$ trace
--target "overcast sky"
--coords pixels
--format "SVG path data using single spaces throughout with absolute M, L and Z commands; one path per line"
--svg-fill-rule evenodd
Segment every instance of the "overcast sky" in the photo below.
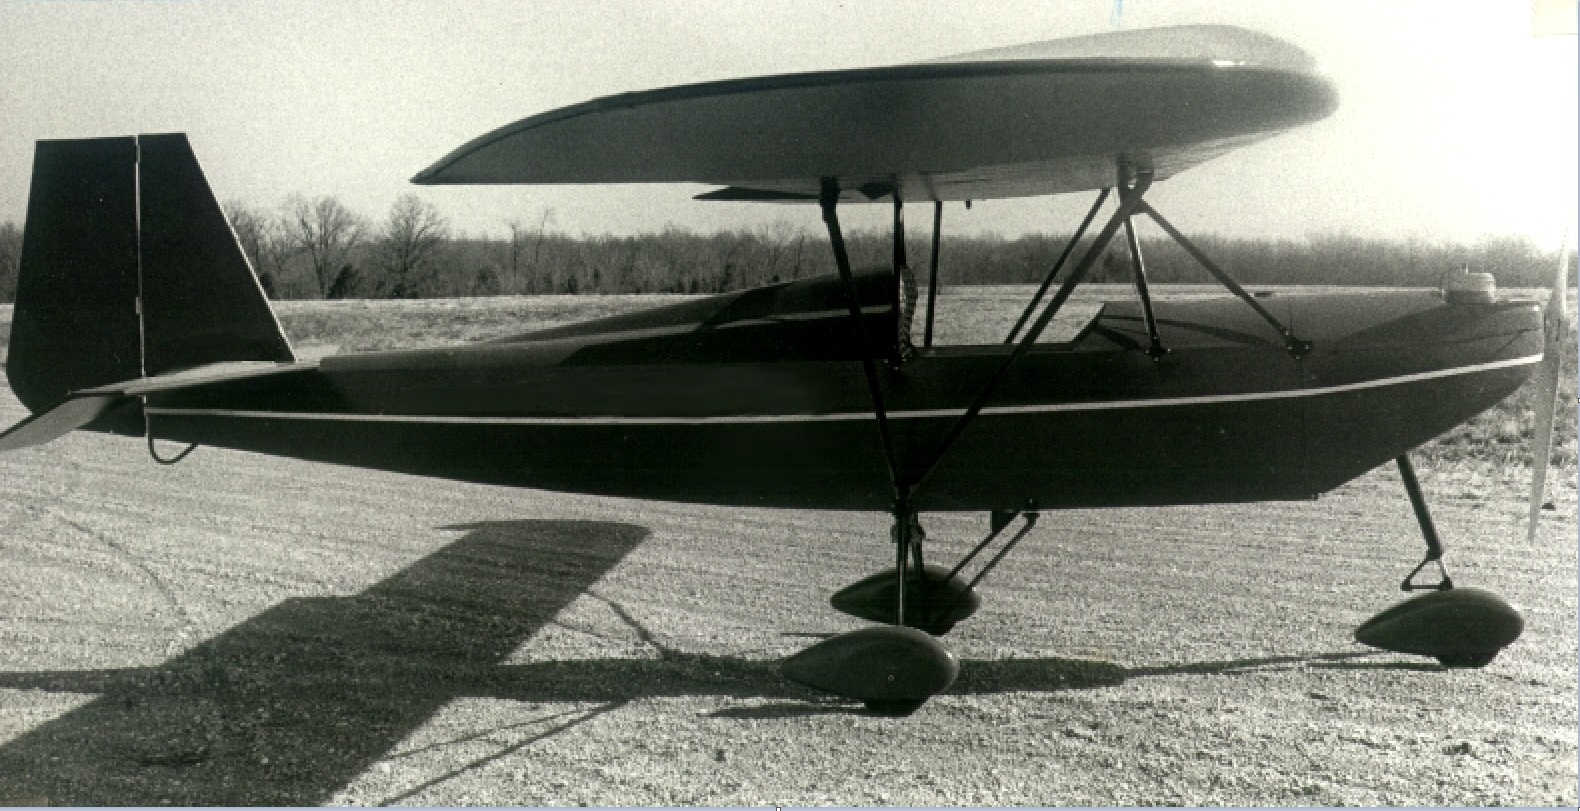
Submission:
M 22 220 L 34 140 L 169 131 L 188 131 L 219 197 L 273 206 L 293 192 L 335 195 L 361 213 L 380 218 L 398 195 L 413 191 L 436 205 L 464 231 L 500 233 L 508 219 L 552 211 L 554 227 L 573 233 L 637 233 L 675 225 L 702 230 L 787 220 L 818 227 L 812 208 L 692 202 L 697 186 L 422 188 L 405 181 L 456 146 L 488 130 L 537 112 L 611 93 L 746 75 L 891 64 L 1004 45 L 1112 30 L 1114 0 L 851 0 L 847 2 L 715 0 L 600 2 L 330 2 L 101 0 L 97 2 L 10 2 L 0 5 L 0 121 L 0 219 Z M 1340 89 L 1341 109 L 1329 119 L 1197 167 L 1156 187 L 1150 199 L 1189 231 L 1291 237 L 1330 232 L 1470 242 L 1487 235 L 1523 235 L 1554 248 L 1573 213 L 1578 175 L 1576 37 L 1535 37 L 1526 0 L 1279 2 L 1275 0 L 1125 0 L 1120 23 L 1127 28 L 1197 23 L 1236 24 L 1282 37 L 1310 52 Z M 951 231 L 1068 230 L 1090 197 L 991 202 L 946 214 Z M 873 205 L 857 223 L 881 221 L 886 212 Z

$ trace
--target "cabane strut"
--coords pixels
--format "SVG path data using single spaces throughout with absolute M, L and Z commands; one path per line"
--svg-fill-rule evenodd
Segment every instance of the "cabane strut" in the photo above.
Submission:
M 1121 164 L 1115 187 L 1102 190 L 1004 341 L 1014 347 L 914 474 L 900 470 L 873 346 L 869 341 L 837 210 L 841 190 L 837 177 L 821 179 L 819 203 L 844 290 L 892 488 L 899 624 L 904 625 L 906 584 L 912 560 L 924 587 L 920 526 L 911 500 L 993 396 L 1009 372 L 1032 347 L 1123 227 L 1149 340 L 1147 354 L 1157 361 L 1168 353 L 1161 340 L 1149 290 L 1145 264 L 1133 222 L 1133 214 L 1146 213 L 1224 287 L 1247 304 L 1282 336 L 1286 350 L 1296 360 L 1311 350 L 1311 343 L 1299 338 L 1231 278 L 1143 198 L 1155 177 L 1150 169 L 1133 170 Z M 890 349 L 892 367 L 896 372 L 912 350 L 908 338 L 915 293 L 906 256 L 903 204 L 897 184 L 861 190 L 870 198 L 887 192 L 892 198 L 893 303 L 898 328 Z M 1023 329 L 1114 188 L 1118 190 L 1119 205 L 1050 300 L 1022 336 Z M 1446 572 L 1438 585 L 1416 585 L 1411 581 L 1425 564 L 1436 561 L 1441 571 L 1441 551 L 1407 459 L 1400 456 L 1399 463 L 1429 547 L 1428 556 L 1405 581 L 1405 590 L 1452 587 Z M 935 200 L 924 347 L 932 346 L 938 283 L 942 203 Z M 1034 525 L 1037 513 L 1029 512 L 1024 526 L 970 583 L 973 588 Z M 952 578 L 1008 524 L 995 515 L 994 531 L 950 572 Z

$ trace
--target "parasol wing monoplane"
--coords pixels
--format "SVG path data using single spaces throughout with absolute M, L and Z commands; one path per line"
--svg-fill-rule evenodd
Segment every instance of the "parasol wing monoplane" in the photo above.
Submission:
M 38 144 L 7 376 L 34 416 L 0 437 L 0 449 L 36 444 L 77 428 L 144 437 L 157 460 L 156 439 L 476 482 L 723 505 L 886 511 L 894 517 L 895 568 L 858 581 L 832 598 L 835 607 L 880 624 L 823 641 L 784 662 L 786 676 L 890 712 L 907 712 L 950 684 L 958 666 L 939 639 L 978 607 L 980 581 L 1049 509 L 1308 499 L 1396 459 L 1427 542 L 1426 557 L 1404 586 L 1427 591 L 1360 627 L 1360 641 L 1464 666 L 1482 666 L 1520 634 L 1520 615 L 1494 594 L 1415 578 L 1443 554 L 1406 453 L 1514 392 L 1544 359 L 1541 305 L 1499 296 L 1488 279 L 1471 275 L 1440 291 L 1251 296 L 1145 199 L 1152 185 L 1233 149 L 1324 118 L 1337 106 L 1335 91 L 1304 52 L 1265 35 L 1222 26 L 1099 34 L 917 64 L 734 80 L 613 96 L 530 117 L 469 142 L 416 176 L 418 184 L 703 182 L 705 199 L 817 204 L 830 240 L 833 273 L 479 344 L 296 360 L 183 135 L 42 142 Z M 943 347 L 932 341 L 943 203 L 1088 190 L 1097 195 L 1086 217 L 1002 344 Z M 1152 301 L 1134 227 L 1143 214 L 1192 254 L 1231 295 L 1207 301 Z M 1055 341 L 1047 329 L 1108 245 L 1124 233 L 1138 297 L 1106 304 Z M 891 267 L 858 274 L 845 251 L 839 207 L 871 201 L 892 206 L 895 237 Z M 949 569 L 923 560 L 924 511 L 988 511 L 993 533 Z M 904 204 L 932 204 L 934 241 L 925 309 L 904 249 Z M 969 581 L 963 571 L 1012 525 L 1017 528 Z M 1089 241 L 1083 239 L 1110 199 L 1115 204 Z

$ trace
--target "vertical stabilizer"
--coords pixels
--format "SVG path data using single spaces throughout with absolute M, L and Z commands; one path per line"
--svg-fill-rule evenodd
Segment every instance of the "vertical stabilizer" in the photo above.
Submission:
M 224 361 L 292 361 L 293 353 L 254 274 L 200 168 L 184 134 L 165 134 L 101 139 L 39 142 L 36 152 L 6 374 L 16 395 L 34 413 L 53 408 L 74 391 Z
M 240 360 L 291 361 L 294 357 L 248 260 L 208 184 L 184 133 L 139 136 L 141 234 L 140 239 L 144 328 L 144 369 L 151 375 L 217 362 Z

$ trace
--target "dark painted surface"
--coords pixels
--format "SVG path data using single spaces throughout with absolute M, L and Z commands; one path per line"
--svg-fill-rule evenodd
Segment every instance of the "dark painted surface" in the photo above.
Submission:
M 184 134 L 139 135 L 138 140 L 141 278 L 144 312 L 145 367 L 151 375 L 217 362 L 243 360 L 290 361 L 294 358 L 242 249 L 237 242 Z
M 850 322 L 843 286 L 831 277 L 801 280 L 476 345 L 338 357 L 252 376 L 171 383 L 154 394 L 120 397 L 90 427 L 139 435 L 145 411 L 158 438 L 469 481 L 675 501 L 805 508 L 889 509 L 894 491 L 860 358 L 879 354 L 898 477 L 920 510 L 985 510 L 1227 502 L 1312 497 L 1427 440 L 1513 392 L 1530 367 L 1495 365 L 1541 353 L 1536 305 L 1449 305 L 1427 292 L 1266 299 L 1269 309 L 1315 348 L 1296 361 L 1276 330 L 1235 299 L 1157 304 L 1157 325 L 1168 354 L 1154 361 L 1138 306 L 1112 303 L 1072 341 L 1037 345 L 1020 360 L 930 475 L 923 476 L 960 415 L 1009 359 L 1005 346 L 943 347 L 900 356 L 893 276 L 880 270 L 855 279 L 867 348 Z M 138 138 L 44 143 L 39 145 L 8 374 L 20 398 L 35 412 L 53 407 L 69 391 L 140 381 L 143 356 L 153 373 L 211 361 L 284 360 L 290 354 L 182 135 L 145 136 L 140 248 L 136 187 Z M 139 334 L 139 292 L 147 316 Z M 1472 373 L 1435 373 L 1491 364 Z
M 1379 613 L 1357 628 L 1354 635 L 1357 642 L 1389 651 L 1440 658 L 1447 666 L 1481 666 L 1521 636 L 1525 625 L 1523 615 L 1500 596 L 1482 589 L 1460 587 L 1416 595 Z
M 128 137 L 72 141 L 40 141 L 36 148 L 6 371 L 13 392 L 34 413 L 55 406 L 72 390 L 135 378 L 140 374 L 139 331 L 136 304 L 138 277 L 135 139 Z
M 780 672 L 787 678 L 800 684 L 836 695 L 869 702 L 924 700 L 948 688 L 959 674 L 959 662 L 951 652 L 929 634 L 909 627 L 887 625 L 863 628 L 823 640 L 784 660 Z
M 837 311 L 799 305 L 792 320 L 746 306 L 725 317 L 740 293 L 654 315 L 488 345 L 325 359 L 322 368 L 172 392 L 150 398 L 158 437 L 471 481 L 688 502 L 811 508 L 887 509 L 893 496 L 858 361 L 831 357 L 850 325 Z M 1145 329 L 1133 305 L 1112 305 L 1078 341 L 1036 347 L 1008 377 L 996 397 L 914 496 L 919 510 L 967 510 L 1207 503 L 1310 497 L 1348 480 L 1453 426 L 1512 392 L 1530 372 L 1528 364 L 1433 378 L 1435 371 L 1528 357 L 1541 352 L 1538 310 L 1531 304 L 1447 305 L 1428 293 L 1273 298 L 1273 311 L 1317 344 L 1301 362 L 1288 356 L 1274 330 L 1234 299 L 1158 304 L 1159 330 L 1171 354 L 1155 362 L 1143 352 Z M 901 473 L 914 480 L 970 398 L 1006 357 L 1006 347 L 949 347 L 922 354 L 883 374 Z M 775 330 L 826 338 L 788 343 L 820 358 L 773 350 Z M 742 360 L 728 338 L 736 330 L 756 331 L 755 360 Z M 314 413 L 313 419 L 218 414 L 233 411 Z M 668 341 L 668 352 L 637 351 L 627 344 Z M 1312 396 L 1278 395 L 1317 387 L 1350 387 Z M 1411 375 L 1428 377 L 1378 386 L 1372 382 Z M 1110 407 L 1140 400 L 1164 401 L 1143 407 Z M 884 291 L 869 285 L 869 311 Z
M 21 401 L 37 414 L 58 405 L 70 392 L 223 361 L 289 361 L 294 358 L 254 274 L 200 168 L 184 134 L 38 142 L 7 365 L 9 383 Z M 95 425 L 118 433 L 139 434 L 144 430 L 137 409 L 119 403 Z

